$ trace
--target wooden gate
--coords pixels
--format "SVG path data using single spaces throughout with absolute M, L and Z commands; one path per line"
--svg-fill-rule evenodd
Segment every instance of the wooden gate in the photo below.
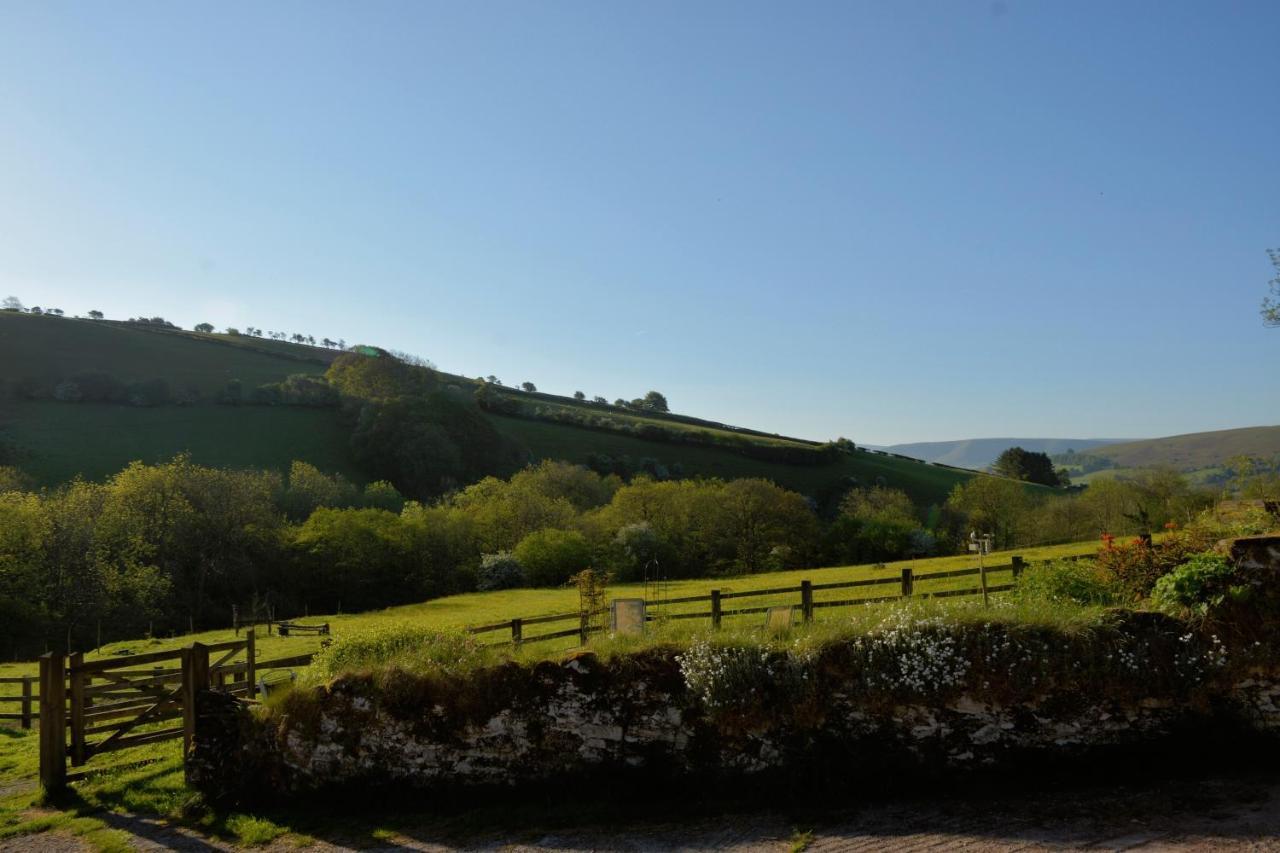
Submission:
M 72 767 L 81 767 L 94 756 L 171 739 L 184 739 L 184 755 L 190 748 L 195 725 L 195 695 L 202 690 L 216 690 L 251 701 L 272 683 L 259 677 L 270 671 L 290 670 L 287 681 L 293 678 L 292 670 L 310 665 L 313 653 L 268 660 L 257 660 L 254 631 L 250 629 L 242 639 L 208 645 L 196 643 L 181 649 L 85 662 L 82 655 L 46 654 L 40 658 L 40 779 L 46 790 L 56 790 L 83 774 L 67 772 L 68 759 Z

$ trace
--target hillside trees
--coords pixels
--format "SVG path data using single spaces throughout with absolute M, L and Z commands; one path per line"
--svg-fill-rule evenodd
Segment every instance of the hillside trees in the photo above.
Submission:
M 325 378 L 341 395 L 362 400 L 387 400 L 405 397 L 423 396 L 436 390 L 439 381 L 436 372 L 426 367 L 409 364 L 380 349 L 370 347 L 371 354 L 348 352 L 336 357 L 326 372 Z
M 1002 452 L 992 466 L 992 471 L 1004 477 L 1056 487 L 1063 484 L 1047 453 L 1029 451 L 1015 446 Z
M 1036 501 L 1021 482 L 996 477 L 980 476 L 955 487 L 947 501 L 947 508 L 962 514 L 972 529 L 981 534 L 988 533 L 993 536 L 996 549 L 1001 549 L 1023 544 L 1029 535 L 1029 524 Z
M 16 297 L 11 295 L 4 298 L 0 303 L 0 310 L 22 313 L 26 309 L 21 301 Z
M 193 326 L 193 331 L 204 333 L 212 333 L 215 327 L 211 323 L 203 322 Z
M 94 320 L 102 320 L 105 316 L 103 312 L 95 309 L 87 312 L 88 318 Z

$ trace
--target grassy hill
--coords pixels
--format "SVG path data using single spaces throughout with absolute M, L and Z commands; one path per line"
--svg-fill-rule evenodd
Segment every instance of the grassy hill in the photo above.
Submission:
M 154 463 L 186 450 L 201 464 L 285 469 L 294 458 L 361 480 L 348 452 L 347 435 L 335 410 L 248 406 L 219 406 L 213 401 L 229 379 L 237 379 L 248 389 L 298 373 L 321 374 L 338 353 L 332 350 L 244 336 L 206 334 L 126 323 L 33 316 L 0 312 L 0 384 L 7 389 L 0 399 L 0 442 L 17 451 L 16 462 L 41 483 L 52 484 L 80 475 L 97 480 L 138 459 Z M 534 459 L 553 458 L 585 463 L 591 454 L 655 459 L 668 466 L 678 462 L 686 476 L 763 477 L 811 496 L 844 491 L 854 480 L 867 486 L 879 482 L 903 489 L 921 504 L 940 503 L 955 485 L 972 477 L 972 472 L 933 465 L 881 452 L 859 450 L 819 466 L 755 460 L 731 448 L 665 442 L 567 424 L 487 413 L 500 430 L 526 446 Z M 198 393 L 195 403 L 152 407 L 17 399 L 10 389 L 24 378 L 53 382 L 87 369 L 106 372 L 125 382 L 162 378 L 175 388 L 189 388 Z M 605 414 L 618 422 L 659 424 L 668 429 L 699 431 L 773 447 L 814 447 L 818 442 L 759 432 L 683 415 L 632 411 L 546 394 L 528 394 L 507 389 L 503 393 L 535 400 L 544 408 Z M 464 377 L 443 375 L 444 382 L 473 384 Z
M 1247 455 L 1269 460 L 1280 455 L 1280 426 L 1263 426 L 1187 434 L 1115 444 L 1095 449 L 1084 455 L 1100 456 L 1110 460 L 1115 468 L 1134 468 L 1156 466 L 1166 466 L 1188 472 L 1221 467 L 1233 456 Z

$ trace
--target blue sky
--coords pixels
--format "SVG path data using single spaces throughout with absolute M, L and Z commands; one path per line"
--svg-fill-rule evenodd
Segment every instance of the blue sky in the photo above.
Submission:
M 448 370 L 612 398 L 662 389 L 677 410 L 802 436 L 874 443 L 986 436 L 1146 436 L 1280 422 L 1280 330 L 1263 329 L 1256 311 L 1272 272 L 1264 250 L 1280 246 L 1279 4 L 1213 2 L 479 3 L 76 3 L 0 1 L 0 294 L 67 310 L 296 331 L 414 351 Z

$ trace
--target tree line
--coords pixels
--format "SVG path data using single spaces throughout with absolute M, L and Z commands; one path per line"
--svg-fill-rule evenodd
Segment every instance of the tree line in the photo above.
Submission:
M 102 484 L 79 481 L 39 491 L 16 469 L 0 467 L 0 650 L 31 656 L 49 646 L 91 647 L 100 630 L 106 640 L 227 625 L 233 604 L 245 612 L 264 602 L 285 616 L 378 608 L 460 592 L 515 586 L 555 586 L 586 567 L 610 571 L 619 581 L 638 580 L 651 570 L 675 578 L 885 561 L 958 551 L 971 530 L 992 534 L 1001 548 L 1157 530 L 1192 518 L 1211 499 L 1171 472 L 1155 472 L 1139 481 L 1099 483 L 1080 494 L 1043 496 L 1009 480 L 981 476 L 959 486 L 942 506 L 917 507 L 904 492 L 884 486 L 852 487 L 829 514 L 819 513 L 810 499 L 762 479 L 660 481 L 641 475 L 629 482 L 563 462 L 546 461 L 503 478 L 490 476 L 431 500 L 408 500 L 391 484 L 378 480 L 363 488 L 297 461 L 285 477 L 276 472 L 206 468 L 182 456 L 161 465 L 135 463 Z

